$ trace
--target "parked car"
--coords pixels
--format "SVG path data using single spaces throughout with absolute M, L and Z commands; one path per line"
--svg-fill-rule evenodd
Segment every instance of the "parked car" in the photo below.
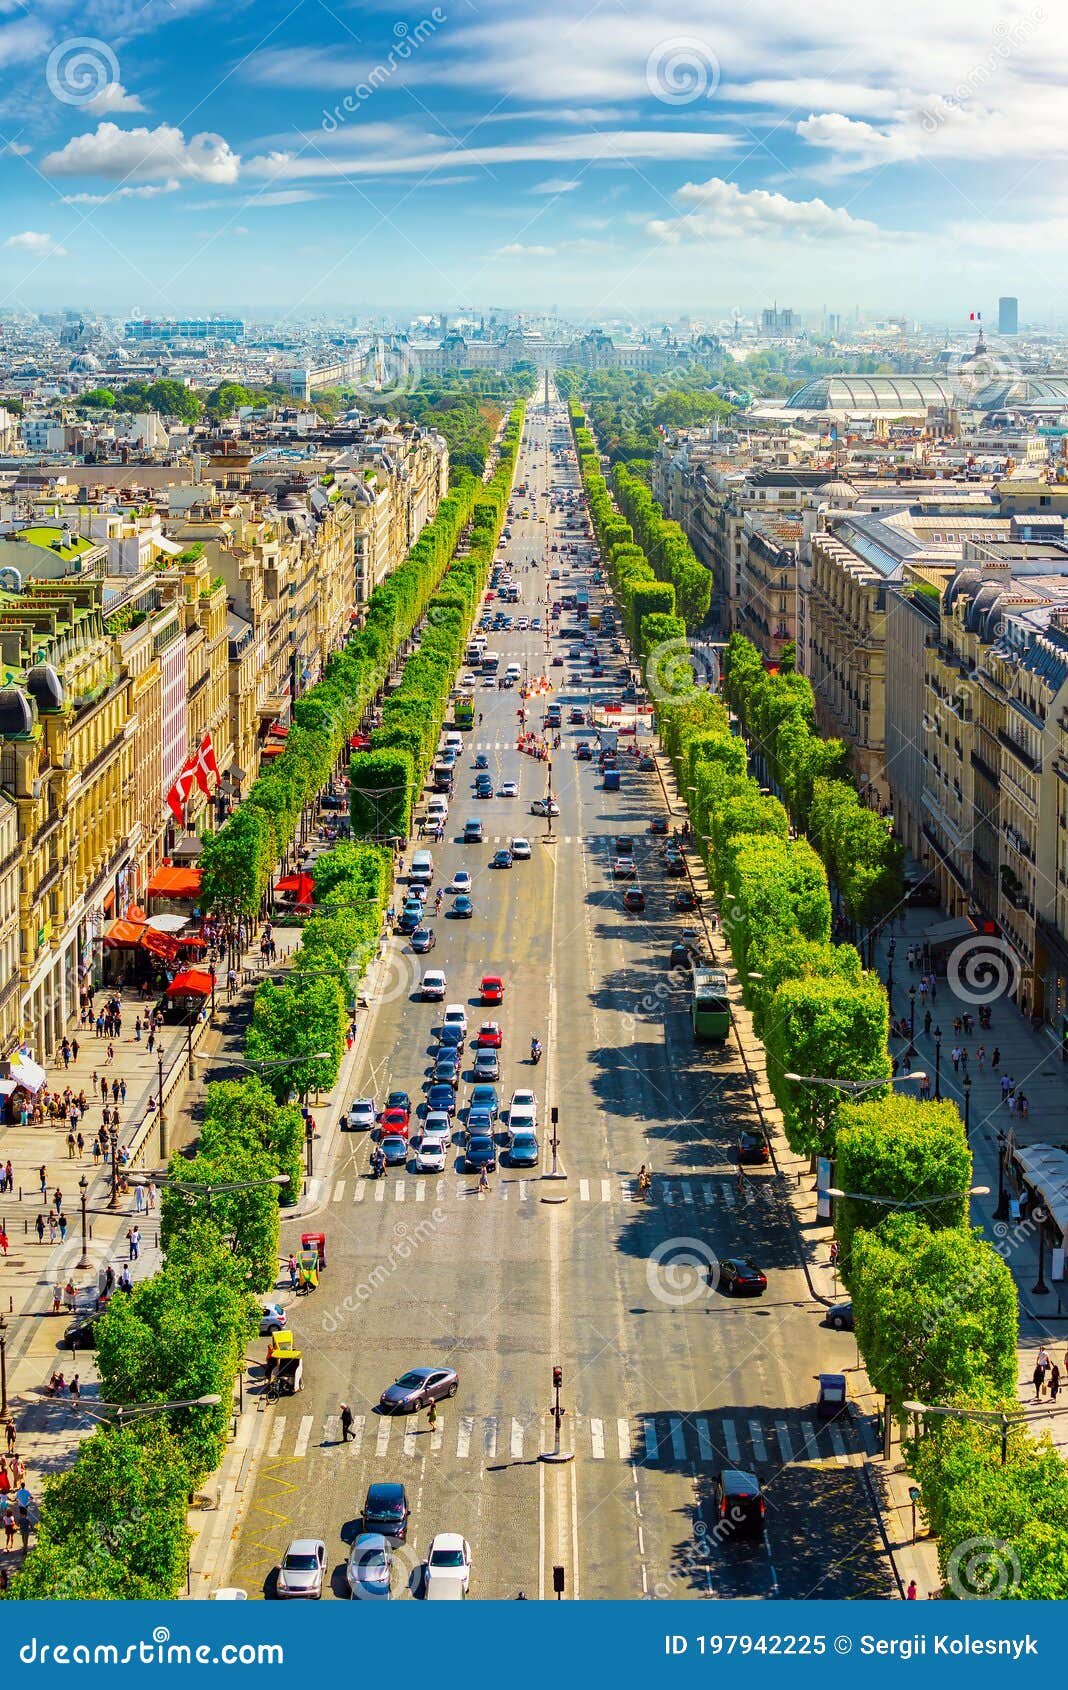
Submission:
M 346 1121 L 347 1128 L 351 1130 L 372 1131 L 377 1119 L 374 1099 L 369 1097 L 354 1099 L 350 1105 Z
M 321 1599 L 326 1567 L 326 1545 L 322 1540 L 296 1539 L 288 1545 L 276 1575 L 276 1595 L 283 1599 Z
M 828 1307 L 824 1323 L 836 1330 L 852 1332 L 854 1328 L 853 1306 L 850 1299 Z
M 377 1533 L 396 1542 L 405 1542 L 410 1514 L 410 1508 L 404 1485 L 398 1482 L 386 1481 L 371 1484 L 367 1491 L 362 1513 L 364 1531 Z

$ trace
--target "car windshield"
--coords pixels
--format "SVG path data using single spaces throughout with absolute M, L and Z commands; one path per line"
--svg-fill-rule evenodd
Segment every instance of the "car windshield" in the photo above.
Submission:
M 315 1570 L 318 1564 L 316 1556 L 312 1553 L 296 1553 L 290 1552 L 285 1556 L 284 1567 L 287 1571 L 309 1572 Z
M 458 1549 L 442 1549 L 432 1551 L 430 1558 L 430 1565 L 434 1567 L 449 1568 L 462 1568 L 464 1564 L 463 1551 Z
M 418 1372 L 410 1371 L 403 1375 L 396 1381 L 397 1385 L 408 1389 L 421 1387 L 423 1385 L 425 1376 Z
M 386 1554 L 380 1547 L 360 1552 L 358 1559 L 359 1566 L 362 1571 L 366 1571 L 370 1569 L 383 1568 L 388 1565 L 388 1559 Z

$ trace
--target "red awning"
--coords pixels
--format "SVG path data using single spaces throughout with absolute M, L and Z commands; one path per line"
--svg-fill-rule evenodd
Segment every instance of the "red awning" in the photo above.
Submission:
M 262 746 L 260 754 L 262 758 L 272 758 L 279 755 L 285 750 L 285 746 L 284 742 L 278 741 L 269 741 Z
M 212 989 L 212 977 L 206 970 L 196 969 L 187 969 L 178 974 L 168 987 L 165 995 L 169 997 L 180 996 L 196 996 L 205 997 L 210 996 Z
M 296 901 L 300 903 L 310 903 L 313 897 L 314 887 L 314 881 L 312 875 L 305 873 L 300 873 L 282 876 L 276 883 L 275 889 L 277 893 L 292 893 L 296 895 Z
M 145 929 L 143 924 L 124 920 L 116 920 L 104 931 L 103 942 L 108 947 L 132 948 L 141 943 Z
M 176 945 L 179 949 L 192 947 L 192 948 L 203 949 L 207 947 L 207 943 L 205 939 L 197 933 L 187 937 L 176 937 L 174 941 Z
M 270 725 L 269 733 L 277 738 L 284 739 L 288 736 L 289 728 L 278 722 L 275 722 Z
M 164 866 L 157 869 L 146 888 L 147 898 L 196 899 L 200 896 L 201 872 L 200 867 L 187 867 Z

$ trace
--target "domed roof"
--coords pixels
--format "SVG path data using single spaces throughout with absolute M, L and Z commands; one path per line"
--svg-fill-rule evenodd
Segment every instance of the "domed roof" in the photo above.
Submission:
M 818 495 L 825 499 L 854 500 L 859 496 L 858 491 L 855 487 L 843 478 L 835 478 L 819 486 L 817 490 Z
M 998 608 L 1004 595 L 1004 588 L 999 582 L 985 581 L 975 590 L 964 616 L 965 627 L 968 632 L 977 634 L 989 640 L 996 635 L 998 620 Z
M 29 737 L 36 721 L 36 706 L 33 699 L 17 686 L 8 686 L 0 690 L 0 738 L 11 739 Z
M 64 690 L 62 681 L 54 667 L 47 664 L 35 665 L 28 673 L 25 682 L 26 689 L 35 702 L 39 711 L 59 711 L 64 705 Z

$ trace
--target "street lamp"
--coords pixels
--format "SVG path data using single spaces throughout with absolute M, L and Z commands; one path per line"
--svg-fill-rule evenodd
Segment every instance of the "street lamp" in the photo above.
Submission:
M 1025 1412 L 1012 1413 L 967 1409 L 943 1405 L 931 1405 L 916 1401 L 905 1401 L 902 1405 L 903 1410 L 909 1414 L 926 1416 L 931 1415 L 993 1423 L 1001 1428 L 1001 1466 L 1006 1465 L 1008 1431 L 1012 1426 L 1026 1422 L 1027 1416 Z
M 994 1219 L 998 1221 L 1005 1221 L 1008 1217 L 1008 1194 L 1005 1179 L 1008 1142 L 1004 1131 L 999 1129 L 997 1142 L 998 1146 L 998 1199 L 996 1208 L 994 1212 Z
M 964 1119 L 966 1142 L 970 1142 L 970 1098 L 972 1082 L 970 1076 L 966 1075 L 963 1079 L 964 1107 Z
M 818 1085 L 842 1091 L 852 1096 L 862 1096 L 867 1092 L 881 1087 L 909 1081 L 925 1081 L 928 1076 L 923 1070 L 916 1070 L 911 1073 L 885 1077 L 855 1080 L 812 1076 L 789 1072 L 784 1073 L 784 1077 L 791 1082 Z
M 164 1057 L 161 1045 L 157 1045 L 158 1071 L 158 1099 L 159 1121 L 160 1155 L 161 1162 L 167 1156 L 164 1102 L 164 1082 L 163 1069 Z
M 118 1125 L 112 1125 L 109 1129 L 111 1168 L 111 1189 L 108 1207 L 113 1210 L 118 1208 L 118 1177 L 117 1166 L 118 1144 Z
M 100 1402 L 90 1405 L 83 1402 L 81 1406 L 92 1414 L 98 1414 L 104 1420 L 103 1410 L 115 1415 L 115 1424 L 121 1426 L 124 1421 L 145 1418 L 154 1414 L 175 1410 L 197 1407 L 217 1407 L 223 1399 L 217 1394 L 207 1394 L 194 1399 L 186 1399 L 144 1404 L 139 1403 L 123 1404 Z
M 946 1193 L 913 1200 L 903 1200 L 865 1193 L 849 1192 L 836 1187 L 826 1188 L 825 1194 L 835 1198 L 874 1204 L 906 1212 L 955 1200 L 960 1195 L 965 1195 L 969 1197 L 989 1194 L 989 1186 L 973 1186 L 965 1193 Z
M 332 1053 L 325 1052 L 303 1054 L 283 1059 L 269 1059 L 255 1060 L 224 1056 L 220 1058 L 207 1054 L 195 1054 L 194 1060 L 204 1062 L 217 1060 L 222 1067 L 240 1067 L 259 1074 L 282 1070 L 309 1061 L 321 1061 L 330 1060 Z
M 161 1176 L 154 1180 L 156 1184 L 172 1187 L 189 1197 L 195 1198 L 203 1196 L 206 1202 L 207 1216 L 212 1219 L 212 1204 L 215 1197 L 245 1190 L 264 1189 L 270 1186 L 283 1187 L 290 1183 L 290 1175 L 278 1174 L 261 1180 L 231 1182 L 216 1184 L 185 1181 L 177 1178 Z M 137 1177 L 135 1184 L 147 1183 L 149 1176 L 145 1175 Z
M 82 1251 L 81 1258 L 78 1264 L 78 1269 L 83 1270 L 90 1267 L 87 1249 L 87 1206 L 88 1181 L 83 1173 L 79 1181 L 79 1185 L 81 1216 L 81 1233 Z
M 940 1066 L 942 1035 L 940 1027 L 935 1029 L 935 1043 L 936 1063 L 935 1086 L 934 1096 L 936 1101 L 941 1101 L 940 1080 Z
M 914 985 L 909 987 L 910 1023 L 910 1040 L 914 1037 L 915 1029 L 915 1011 L 916 989 Z
M 1047 1295 L 1049 1290 L 1044 1277 L 1044 1255 L 1046 1211 L 1040 1208 L 1037 1212 L 1036 1217 L 1038 1224 L 1038 1246 L 1039 1250 L 1038 1273 L 1036 1282 L 1032 1288 L 1032 1295 Z

